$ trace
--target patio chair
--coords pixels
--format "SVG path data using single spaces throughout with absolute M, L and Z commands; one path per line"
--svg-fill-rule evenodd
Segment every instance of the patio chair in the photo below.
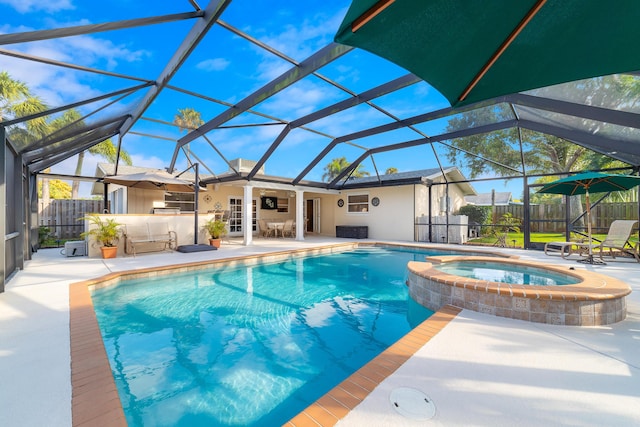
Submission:
M 283 238 L 284 237 L 294 237 L 293 231 L 294 225 L 294 221 L 291 219 L 287 219 L 284 224 L 282 231 Z
M 614 249 L 616 249 L 623 253 L 633 255 L 637 262 L 640 262 L 640 258 L 638 252 L 638 244 L 634 245 L 629 241 L 634 225 L 638 222 L 635 220 L 616 220 L 611 223 L 607 236 L 601 243 L 594 245 L 595 248 L 599 248 L 600 258 L 603 259 L 604 250 L 609 249 L 609 255 L 615 259 Z
M 258 223 L 261 235 L 264 237 L 269 237 L 273 235 L 275 230 L 271 228 L 269 228 L 266 221 L 259 218 Z

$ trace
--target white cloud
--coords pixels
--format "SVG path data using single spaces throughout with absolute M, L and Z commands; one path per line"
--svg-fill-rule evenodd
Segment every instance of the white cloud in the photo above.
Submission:
M 101 78 L 92 73 L 88 73 L 31 61 L 22 60 L 2 55 L 0 59 L 0 69 L 8 71 L 13 78 L 25 82 L 34 94 L 41 97 L 47 105 L 58 106 L 103 93 L 95 88 L 94 82 L 96 78 Z M 12 49 L 29 55 L 96 68 L 109 69 L 114 69 L 119 62 L 134 62 L 139 61 L 150 55 L 146 50 L 131 50 L 123 45 L 116 45 L 110 40 L 89 36 L 77 36 L 59 39 L 42 41 L 20 45 L 15 45 Z M 21 31 L 30 31 L 34 28 L 5 26 L 0 26 L 0 33 L 13 33 Z
M 276 34 L 269 34 L 258 38 L 268 45 L 294 59 L 300 61 L 307 58 L 330 42 L 344 15 L 344 11 L 342 10 L 330 17 L 319 15 L 305 21 L 299 26 L 288 25 L 284 27 L 283 31 Z M 273 54 L 257 47 L 253 47 L 264 59 L 257 69 L 260 81 L 270 81 L 292 67 L 294 65 L 284 62 L 278 58 L 274 58 Z
M 72 0 L 44 0 L 46 1 L 38 0 L 0 0 L 0 5 L 4 4 L 12 7 L 17 11 L 21 13 L 33 12 L 34 11 L 57 12 L 63 10 L 70 10 L 75 8 L 71 1 Z
M 220 71 L 226 69 L 231 62 L 223 58 L 213 58 L 215 59 L 210 59 L 202 61 L 196 65 L 196 68 L 206 71 Z
M 326 102 L 327 94 L 320 86 L 307 81 L 301 81 L 296 85 L 290 87 L 271 98 L 261 107 L 266 111 L 275 115 L 282 115 L 282 112 L 286 112 L 289 117 L 301 117 L 315 111 L 320 102 Z

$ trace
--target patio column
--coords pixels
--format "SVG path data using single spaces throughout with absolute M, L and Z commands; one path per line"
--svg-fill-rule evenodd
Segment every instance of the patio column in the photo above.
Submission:
M 253 217 L 252 192 L 253 188 L 250 184 L 244 186 L 243 209 L 243 226 L 244 238 L 243 245 L 247 246 L 252 245 L 252 231 Z
M 304 216 L 304 190 L 295 190 L 296 198 L 296 235 L 295 239 L 300 241 L 304 240 L 305 225 Z

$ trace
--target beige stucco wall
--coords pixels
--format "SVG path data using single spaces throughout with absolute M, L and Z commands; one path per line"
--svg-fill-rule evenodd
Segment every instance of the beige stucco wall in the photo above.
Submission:
M 123 215 L 101 215 L 102 218 L 107 219 L 113 218 L 116 222 L 120 224 L 123 230 L 129 225 L 136 226 L 144 225 L 148 223 L 162 223 L 167 224 L 169 230 L 176 232 L 178 245 L 190 244 L 194 244 L 194 214 L 188 214 L 171 215 L 157 214 L 125 214 Z M 208 214 L 200 214 L 198 217 L 198 243 L 208 243 L 208 236 L 204 228 L 204 224 L 214 215 Z M 100 248 L 93 238 L 88 241 L 88 253 L 90 257 L 101 257 Z M 124 239 L 121 238 L 118 243 L 118 256 L 124 256 Z M 85 230 L 88 225 L 85 221 Z
M 431 206 L 433 216 L 438 216 L 445 207 L 440 207 L 441 199 L 446 193 L 446 185 L 432 185 L 431 205 L 428 200 L 428 188 L 423 185 L 412 185 L 389 187 L 377 187 L 369 189 L 343 191 L 340 195 L 308 192 L 304 192 L 304 200 L 318 199 L 320 208 L 319 222 L 321 235 L 335 236 L 335 225 L 367 225 L 369 229 L 369 237 L 375 239 L 389 239 L 415 241 L 415 222 L 417 217 L 428 216 L 429 206 Z M 209 185 L 207 189 L 199 192 L 199 211 L 202 216 L 214 210 L 218 202 L 224 211 L 229 209 L 229 197 L 244 198 L 244 188 L 240 186 L 218 185 Z M 129 188 L 128 213 L 133 214 L 148 214 L 153 211 L 154 203 L 161 204 L 164 198 L 163 191 L 133 189 Z M 257 219 L 281 221 L 296 218 L 296 197 L 288 197 L 288 191 L 269 191 L 266 195 L 289 199 L 289 213 L 281 213 L 274 210 L 260 210 L 260 187 L 253 187 L 252 198 L 256 200 L 258 208 Z M 369 194 L 369 202 L 374 197 L 380 198 L 380 205 L 375 207 L 370 204 L 368 213 L 347 213 L 347 200 L 348 194 Z M 459 187 L 453 184 L 449 185 L 450 209 L 452 213 L 464 205 L 464 197 Z M 337 202 L 341 197 L 346 203 L 342 208 L 337 206 Z M 235 233 L 231 235 L 239 236 L 243 233 Z M 183 214 L 188 216 L 192 218 L 191 214 Z M 307 216 L 313 214 L 308 211 Z
M 333 208 L 335 212 L 335 225 L 363 225 L 368 226 L 368 237 L 374 239 L 389 239 L 413 241 L 414 227 L 414 185 L 392 187 L 383 187 L 368 189 L 343 191 L 340 197 L 335 196 L 335 200 L 342 198 L 345 203 L 343 207 L 338 207 L 337 203 L 333 203 Z M 349 213 L 347 207 L 348 195 L 369 194 L 369 211 L 362 213 Z M 380 204 L 376 207 L 371 205 L 371 200 L 377 196 L 380 200 Z M 335 226 L 334 226 L 331 234 L 335 236 Z
M 335 235 L 335 225 L 367 225 L 369 238 L 378 239 L 390 239 L 414 241 L 415 237 L 415 229 L 414 224 L 417 217 L 429 215 L 428 187 L 421 185 L 406 185 L 404 186 L 386 187 L 358 190 L 343 191 L 341 197 L 334 197 L 333 209 L 335 213 L 335 222 L 331 235 Z M 346 203 L 348 194 L 369 194 L 369 203 L 373 197 L 379 197 L 380 205 L 375 207 L 370 204 L 369 212 L 363 213 L 348 213 Z M 442 185 L 433 185 L 431 193 L 431 207 L 433 216 L 439 215 L 445 208 L 440 206 L 441 199 L 446 193 L 446 187 Z M 451 213 L 457 211 L 464 203 L 464 197 L 460 188 L 452 183 L 449 187 L 450 209 Z M 345 204 L 341 209 L 336 203 L 339 198 L 343 198 Z

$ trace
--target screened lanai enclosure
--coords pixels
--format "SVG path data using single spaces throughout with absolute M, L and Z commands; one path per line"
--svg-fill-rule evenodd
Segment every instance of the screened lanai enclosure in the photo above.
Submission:
M 167 2 L 71 1 L 0 3 L 0 138 L 4 143 L 0 195 L 4 207 L 3 282 L 27 260 L 38 245 L 37 206 L 43 190 L 38 180 L 77 182 L 73 197 L 92 197 L 82 189 L 103 182 L 96 175 L 96 162 L 112 162 L 115 175 L 123 165 L 152 167 L 177 172 L 199 164 L 202 186 L 244 183 L 307 191 L 413 184 L 432 185 L 410 171 L 433 169 L 442 171 L 444 187 L 457 183 L 443 171 L 456 166 L 478 192 L 510 191 L 519 206 L 526 248 L 536 247 L 533 232 L 556 226 L 568 234 L 583 227 L 581 199 L 535 194 L 542 183 L 584 170 L 603 170 L 637 175 L 640 165 L 640 3 L 632 0 L 605 4 L 596 0 L 454 2 L 457 7 L 445 8 L 445 1 L 389 1 L 256 2 L 248 0 L 187 0 Z M 632 203 L 631 214 L 637 219 L 637 189 L 623 194 L 602 195 L 602 200 Z M 540 210 L 545 202 L 561 206 L 551 215 Z M 251 168 L 239 168 L 236 159 L 250 159 Z

